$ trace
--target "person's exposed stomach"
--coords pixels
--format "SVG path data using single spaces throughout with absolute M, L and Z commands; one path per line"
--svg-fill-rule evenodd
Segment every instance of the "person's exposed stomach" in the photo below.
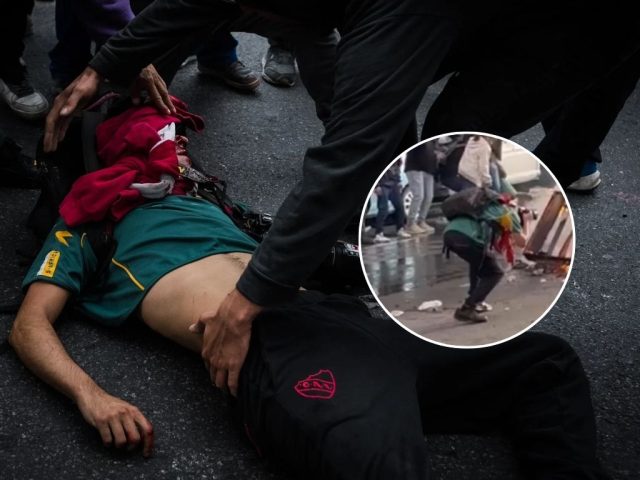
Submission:
M 153 325 L 161 324 L 163 333 L 182 345 L 195 351 L 200 351 L 201 337 L 188 331 L 186 327 L 191 323 L 195 323 L 203 312 L 216 312 L 226 296 L 235 286 L 251 257 L 249 253 L 227 253 L 209 256 L 177 268 L 162 277 L 151 287 L 140 306 L 139 313 L 146 323 Z

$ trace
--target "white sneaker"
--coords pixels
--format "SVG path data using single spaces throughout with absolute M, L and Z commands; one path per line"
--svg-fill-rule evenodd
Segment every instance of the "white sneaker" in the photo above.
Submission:
M 424 220 L 420 220 L 417 225 L 427 234 L 431 234 L 435 233 L 435 229 Z
M 481 303 L 476 304 L 475 309 L 476 312 L 481 313 L 492 311 L 493 309 L 492 305 L 489 304 L 485 302 L 481 302 Z
M 11 110 L 20 116 L 27 119 L 34 119 L 42 117 L 47 113 L 49 106 L 48 102 L 44 96 L 32 88 L 25 79 L 22 83 L 18 85 L 8 84 L 0 78 L 0 95 L 7 104 Z
M 412 236 L 411 234 L 407 232 L 404 228 L 400 228 L 397 232 L 397 237 L 403 239 L 411 238 Z
M 425 233 L 425 231 L 416 224 L 411 224 L 406 227 L 406 232 L 412 235 L 419 235 Z
M 390 239 L 383 235 L 385 234 L 382 233 L 380 233 L 375 235 L 374 240 L 373 238 L 374 243 L 386 243 L 390 242 Z
M 566 190 L 569 190 L 583 192 L 594 190 L 601 183 L 600 172 L 596 171 L 588 175 L 581 177 L 577 180 L 569 185 Z

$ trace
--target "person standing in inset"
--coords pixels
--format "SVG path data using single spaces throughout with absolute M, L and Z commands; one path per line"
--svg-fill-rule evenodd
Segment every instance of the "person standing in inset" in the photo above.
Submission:
M 410 234 L 432 234 L 436 230 L 426 222 L 426 220 L 434 195 L 434 177 L 437 172 L 438 166 L 438 161 L 435 150 L 435 141 L 420 144 L 407 152 L 405 170 L 408 180 L 410 189 L 413 195 L 408 215 L 406 232 Z
M 394 208 L 395 222 L 397 229 L 397 234 L 398 238 L 409 238 L 412 236 L 404 229 L 405 219 L 405 214 L 402 200 L 401 173 L 402 160 L 398 160 L 385 171 L 374 191 L 377 196 L 377 204 L 378 210 L 375 222 L 375 232 L 374 243 L 385 243 L 391 240 L 384 235 L 384 226 L 389 213 L 389 202 Z

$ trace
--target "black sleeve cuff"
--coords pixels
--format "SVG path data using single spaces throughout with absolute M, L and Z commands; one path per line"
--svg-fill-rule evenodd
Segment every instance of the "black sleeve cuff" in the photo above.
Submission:
M 98 52 L 89 62 L 89 66 L 104 78 L 120 85 L 128 85 L 137 77 L 141 70 L 131 71 L 124 66 L 123 63 L 118 61 L 103 47 Z
M 278 283 L 267 277 L 256 270 L 252 263 L 250 263 L 238 281 L 236 286 L 237 290 L 252 302 L 261 306 L 270 306 L 281 303 L 294 297 L 298 288 Z

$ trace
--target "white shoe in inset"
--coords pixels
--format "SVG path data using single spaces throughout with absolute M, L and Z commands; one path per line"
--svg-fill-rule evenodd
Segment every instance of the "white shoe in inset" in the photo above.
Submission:
M 405 231 L 410 234 L 413 235 L 418 235 L 422 234 L 426 232 L 416 224 L 411 224 L 406 227 Z
M 397 237 L 403 239 L 411 238 L 412 236 L 411 234 L 407 232 L 404 228 L 400 228 L 397 232 Z
M 382 233 L 380 233 L 375 235 L 374 240 L 373 238 L 374 243 L 386 243 L 390 242 L 390 239 L 383 235 L 385 234 Z

